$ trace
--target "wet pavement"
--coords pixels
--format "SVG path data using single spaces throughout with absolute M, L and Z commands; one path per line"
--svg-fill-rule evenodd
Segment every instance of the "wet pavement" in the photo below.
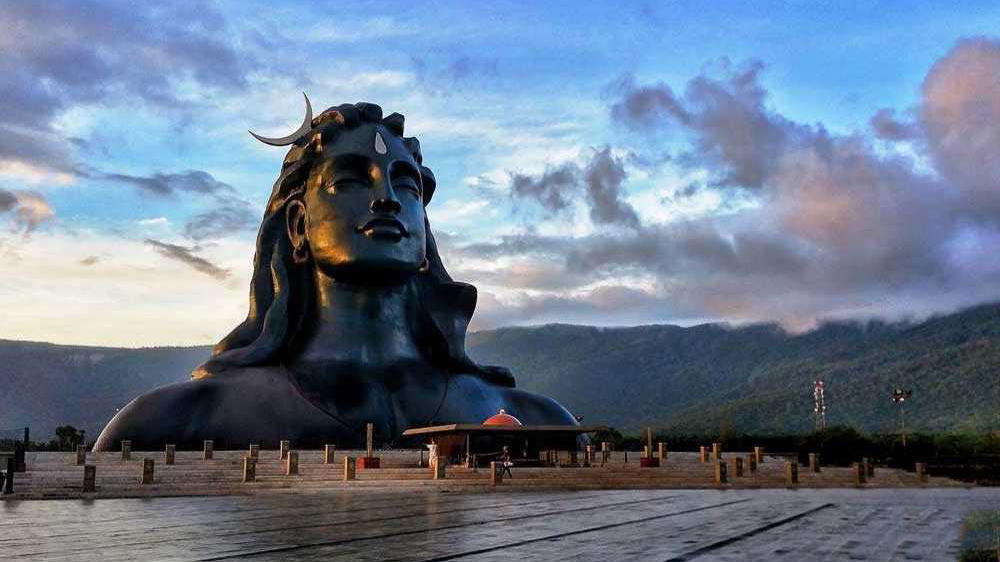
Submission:
M 0 501 L 0 561 L 99 561 L 318 560 L 499 561 L 549 560 L 738 561 L 752 560 L 825 561 L 856 560 L 955 560 L 959 548 L 962 519 L 973 510 L 1000 509 L 1000 489 L 965 489 L 695 490 L 632 490 L 453 494 L 438 491 L 336 490 L 221 497 L 27 501 Z

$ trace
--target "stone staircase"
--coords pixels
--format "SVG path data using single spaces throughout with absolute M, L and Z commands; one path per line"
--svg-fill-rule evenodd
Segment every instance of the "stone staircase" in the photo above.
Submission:
M 245 451 L 216 451 L 212 460 L 203 460 L 201 452 L 177 451 L 174 465 L 165 465 L 164 452 L 132 452 L 131 460 L 123 461 L 119 452 L 87 453 L 87 464 L 96 466 L 96 492 L 83 494 L 83 466 L 77 466 L 75 453 L 28 453 L 28 472 L 16 474 L 13 495 L 4 498 L 149 497 L 160 496 L 241 495 L 269 492 L 293 492 L 317 489 L 383 488 L 387 490 L 434 489 L 445 491 L 491 490 L 490 469 L 447 466 L 445 480 L 434 480 L 430 469 L 419 464 L 426 461 L 426 453 L 414 450 L 378 451 L 383 469 L 357 470 L 355 481 L 344 481 L 344 456 L 363 457 L 364 451 L 338 451 L 332 464 L 324 464 L 322 451 L 299 451 L 299 475 L 287 476 L 277 450 L 261 451 L 256 468 L 256 482 L 242 483 L 242 467 Z M 544 468 L 513 467 L 513 478 L 504 479 L 500 487 L 518 489 L 658 489 L 713 488 L 783 488 L 787 487 L 784 459 L 766 458 L 756 472 L 736 477 L 730 462 L 727 484 L 716 485 L 713 464 L 700 462 L 696 453 L 671 452 L 668 461 L 658 468 L 639 468 L 639 453 L 629 452 L 627 461 L 623 452 L 612 453 L 607 464 L 588 467 L 568 466 Z M 920 483 L 915 473 L 879 467 L 863 488 L 908 487 L 954 487 L 965 485 L 948 479 L 931 477 Z M 819 473 L 810 472 L 807 466 L 799 466 L 799 488 L 856 488 L 852 468 L 824 466 Z M 155 460 L 155 476 L 152 484 L 139 484 L 145 457 Z M 722 455 L 727 462 L 734 455 Z

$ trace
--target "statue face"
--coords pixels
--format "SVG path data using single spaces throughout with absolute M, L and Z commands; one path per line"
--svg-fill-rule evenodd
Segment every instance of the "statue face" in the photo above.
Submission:
M 303 199 L 304 210 L 300 209 L 301 219 L 296 219 L 294 210 L 289 210 L 289 232 L 295 242 L 296 235 L 304 235 L 315 263 L 329 275 L 379 270 L 383 273 L 411 273 L 417 270 L 425 259 L 426 238 L 422 188 L 418 165 L 401 140 L 381 125 L 365 123 L 355 128 L 341 130 L 335 140 L 326 144 L 321 158 L 313 167 Z

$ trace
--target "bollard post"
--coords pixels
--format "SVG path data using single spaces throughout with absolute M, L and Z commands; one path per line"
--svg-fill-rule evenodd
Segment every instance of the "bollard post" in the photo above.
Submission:
M 722 460 L 721 453 L 721 443 L 716 442 L 712 444 L 712 460 L 715 462 Z
M 248 458 L 254 459 L 256 461 L 259 457 L 259 444 L 251 444 L 249 447 Z
M 747 469 L 748 473 L 753 474 L 757 473 L 757 464 L 755 455 L 752 453 L 748 453 L 746 456 L 746 461 Z
M 658 460 L 662 463 L 667 461 L 668 455 L 666 446 L 666 442 L 657 442 L 657 454 Z
M 875 472 L 875 470 L 874 463 L 869 460 L 868 464 L 867 465 L 867 475 L 868 479 L 870 479 L 874 478 Z
M 376 469 L 380 468 L 380 458 L 374 456 L 374 423 L 366 423 L 366 456 L 356 460 L 356 470 Z
M 86 455 L 87 451 L 84 445 L 78 445 L 76 448 L 76 465 L 81 466 L 85 465 L 86 461 Z
M 26 472 L 26 451 L 27 447 L 26 442 L 24 443 L 14 441 L 14 450 L 15 468 L 14 472 L 19 472 L 21 473 Z
M 786 484 L 789 486 L 795 486 L 799 484 L 798 471 L 798 463 L 793 461 L 794 462 L 786 462 Z
M 708 451 L 707 447 L 701 445 L 700 450 L 700 462 L 703 463 L 707 463 L 708 461 Z
M 652 431 L 651 427 L 646 427 L 646 458 L 651 458 L 652 452 L 653 450 Z
M 356 463 L 355 458 L 347 455 L 344 459 L 344 481 L 352 481 L 356 479 Z
M 817 473 L 821 472 L 819 461 L 819 455 L 815 453 L 809 453 L 808 458 L 809 468 L 811 472 Z
M 299 458 L 297 451 L 286 451 L 285 468 L 285 472 L 286 476 L 299 475 L 299 468 L 298 464 Z
M 335 464 L 335 454 L 336 446 L 328 444 L 324 446 L 324 464 Z M 421 465 L 422 463 L 422 450 L 421 452 Z
M 446 479 L 446 464 L 441 457 L 436 457 L 433 463 L 433 479 L 437 480 Z
M 214 440 L 204 440 L 203 445 L 203 460 L 209 460 L 213 459 L 214 454 Z
M 140 483 L 143 485 L 149 485 L 154 483 L 154 470 L 155 464 L 153 459 L 145 458 L 143 460 L 141 478 Z
M 131 460 L 131 440 L 121 440 L 121 460 L 126 461 Z
M 852 463 L 852 473 L 855 485 L 858 486 L 865 484 L 866 480 L 866 474 L 863 463 Z
M 288 455 L 290 444 L 290 440 L 279 440 L 279 451 L 281 460 L 286 460 Z
M 738 478 L 743 477 L 744 473 L 744 467 L 743 458 L 738 456 L 733 458 L 734 468 L 734 477 Z
M 12 494 L 14 485 L 16 462 L 13 457 L 7 457 L 5 469 L 6 476 L 3 480 L 2 494 Z
M 866 477 L 870 469 L 868 469 L 870 462 L 868 457 L 862 457 L 861 462 L 862 469 L 865 475 Z
M 373 423 L 366 423 L 366 430 L 367 458 L 372 458 L 374 455 L 373 432 Z
M 760 464 L 764 462 L 763 455 L 763 447 L 755 446 L 754 449 L 755 463 Z
M 921 462 L 922 463 L 915 463 L 915 470 L 918 481 L 924 483 L 928 481 L 926 470 L 926 464 Z
M 715 461 L 715 484 L 718 485 L 727 484 L 727 467 L 724 461 Z
M 165 465 L 174 465 L 175 461 L 176 445 L 172 444 L 167 444 L 165 447 Z
M 643 458 L 647 459 L 651 458 L 651 449 L 648 445 L 644 445 L 641 454 L 641 458 Z
M 92 465 L 84 465 L 83 482 L 83 487 L 82 491 L 85 493 L 93 493 L 96 489 L 96 466 Z
M 495 486 L 501 483 L 503 479 L 503 475 L 501 471 L 501 467 L 500 463 L 496 462 L 490 462 L 491 476 L 491 485 Z
M 246 456 L 243 460 L 243 473 L 242 482 L 246 483 L 255 481 L 256 477 L 256 469 L 257 459 L 256 457 Z
M 602 465 L 607 464 L 609 461 L 610 452 L 609 447 L 609 443 L 605 441 L 601 443 L 602 461 Z

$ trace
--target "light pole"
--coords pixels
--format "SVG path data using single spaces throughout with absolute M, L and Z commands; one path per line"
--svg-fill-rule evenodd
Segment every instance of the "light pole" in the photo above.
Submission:
M 906 400 L 912 397 L 912 390 L 904 390 L 897 387 L 892 391 L 891 395 L 892 401 L 899 406 L 899 425 L 902 436 L 902 442 L 904 449 L 906 446 L 905 415 L 904 404 Z

